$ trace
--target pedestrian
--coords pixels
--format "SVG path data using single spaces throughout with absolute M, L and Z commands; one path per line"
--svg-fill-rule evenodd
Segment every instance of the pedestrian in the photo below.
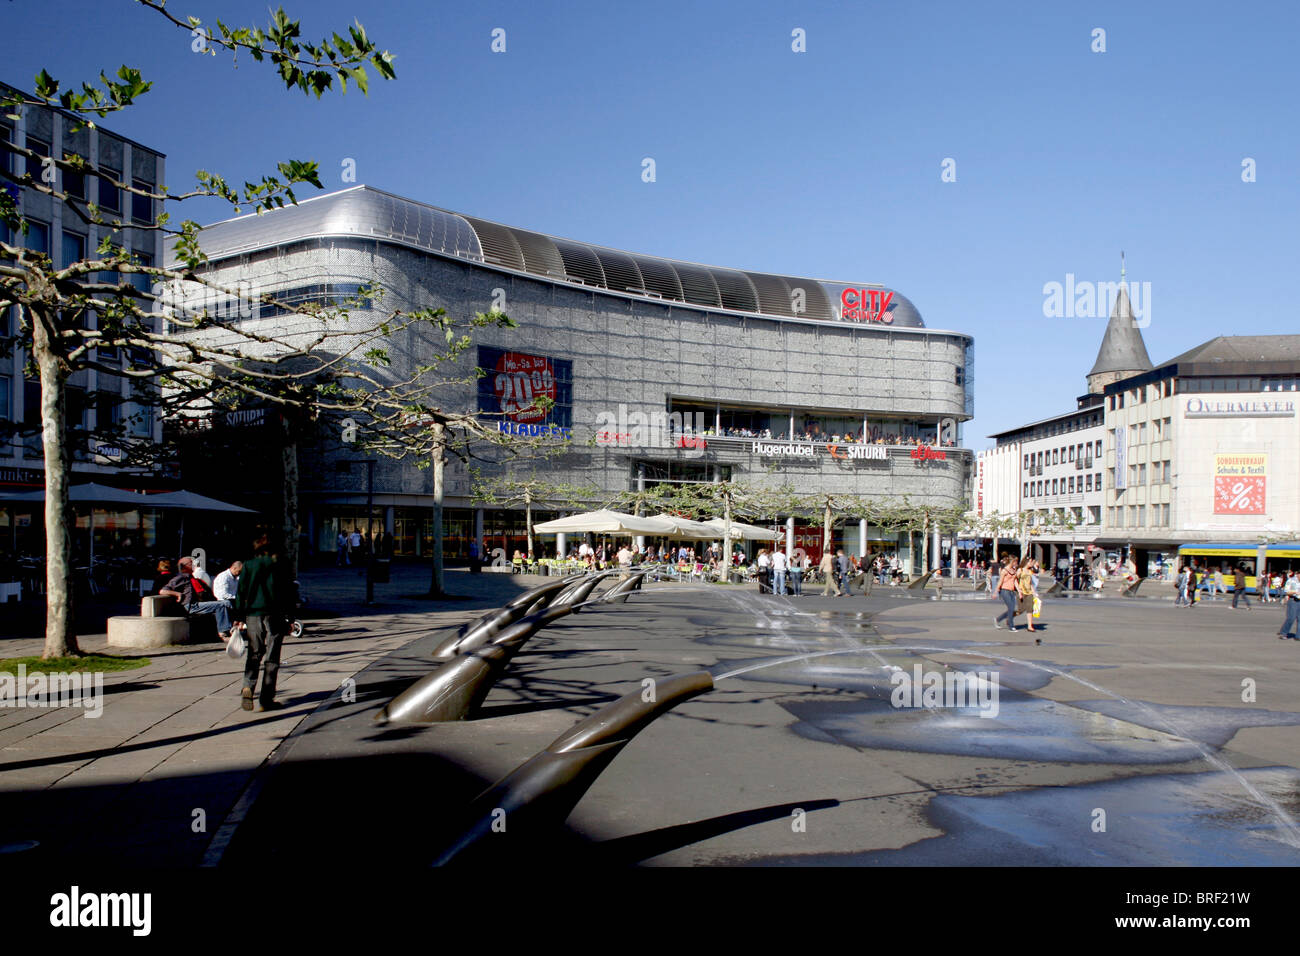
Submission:
M 1232 609 L 1238 609 L 1238 599 L 1245 601 L 1245 609 L 1252 609 L 1246 593 L 1246 578 L 1244 566 L 1239 564 L 1234 573 L 1234 580 Z
M 1226 599 L 1227 589 L 1222 566 L 1214 570 L 1211 586 L 1211 600 L 1218 601 L 1216 593 L 1222 593 Z
M 758 570 L 757 574 L 760 594 L 767 593 L 771 593 L 771 559 L 766 549 L 760 549 L 757 556 L 756 562 Z
M 786 595 L 786 580 L 789 567 L 789 560 L 784 550 L 778 548 L 772 553 L 773 589 L 774 594 Z
M 1005 605 L 1005 609 L 1003 613 L 994 618 L 994 627 L 1001 630 L 1001 622 L 1005 617 L 1009 631 L 1015 631 L 1015 618 L 1017 611 L 1017 579 L 1018 567 L 1016 559 L 1007 554 L 1003 557 L 999 573 L 996 592 Z
M 241 698 L 242 710 L 253 711 L 255 693 L 261 673 L 261 691 L 258 699 L 263 711 L 280 709 L 283 705 L 275 701 L 282 643 L 288 633 L 294 610 L 292 571 L 275 532 L 267 531 L 259 535 L 253 546 L 254 556 L 245 566 L 239 578 L 234 616 L 245 623 L 247 650 Z
M 802 596 L 801 586 L 803 577 L 811 566 L 811 561 L 806 552 L 800 551 L 795 556 L 790 569 L 790 577 L 792 588 L 793 596 Z
M 1025 595 L 1028 603 L 1028 629 L 1031 633 L 1039 629 L 1035 627 L 1035 610 L 1041 607 L 1038 585 L 1038 576 L 1041 571 L 1041 566 L 1037 559 L 1030 559 L 1025 577 L 1028 585 L 1028 591 Z
M 1033 601 L 1036 588 L 1036 575 L 1034 571 L 1034 559 L 1027 558 L 1020 563 L 1017 573 L 1017 613 L 1024 613 L 1027 617 L 1027 630 L 1031 632 L 1035 630 L 1032 617 Z
M 1176 592 L 1175 607 L 1183 606 L 1190 608 L 1195 589 L 1195 575 L 1193 567 L 1189 564 L 1182 567 L 1176 580 Z
M 834 558 L 830 550 L 825 550 L 823 554 L 818 568 L 824 579 L 824 585 L 822 593 L 823 598 L 830 596 L 833 588 L 836 596 L 839 596 L 841 592 L 835 575 Z
M 1300 640 L 1300 594 L 1300 577 L 1295 570 L 1289 570 L 1281 597 L 1285 606 L 1285 617 L 1283 626 L 1278 635 L 1280 639 L 1291 639 Z
M 842 548 L 837 550 L 836 561 L 836 570 L 840 579 L 840 586 L 843 596 L 851 596 L 851 578 L 853 571 L 853 566 L 851 561 Z
M 347 561 L 348 541 L 346 534 L 340 529 L 336 539 L 336 567 L 343 567 Z

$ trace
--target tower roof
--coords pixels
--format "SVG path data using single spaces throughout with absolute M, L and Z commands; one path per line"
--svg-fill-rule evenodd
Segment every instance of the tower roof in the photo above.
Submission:
M 1094 365 L 1089 375 L 1117 372 L 1138 373 L 1150 370 L 1153 366 L 1132 310 L 1125 282 L 1120 282 L 1114 310 L 1111 315 Z

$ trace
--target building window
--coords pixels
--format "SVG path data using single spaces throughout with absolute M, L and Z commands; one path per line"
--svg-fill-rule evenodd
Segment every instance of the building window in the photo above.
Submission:
M 1052 494 L 1054 495 L 1058 494 L 1058 479 L 1052 479 Z
M 1075 460 L 1076 450 L 1076 446 L 1071 446 L 1069 450 L 1069 462 L 1073 463 Z
M 1145 485 L 1147 482 L 1147 467 L 1145 463 L 1137 465 L 1137 479 L 1136 483 L 1140 485 Z
M 29 135 L 26 138 L 26 148 L 37 155 L 26 157 L 26 173 L 37 183 L 42 183 L 43 159 L 50 156 L 51 147 L 49 143 Z
M 1146 526 L 1146 505 L 1139 505 L 1137 508 L 1137 520 L 1136 527 L 1141 528 Z
M 1043 489 L 1044 481 L 1041 480 L 1037 482 L 1037 490 L 1036 495 L 1040 497 L 1043 493 Z
M 1069 477 L 1067 482 L 1068 486 L 1068 492 L 1072 494 L 1074 493 L 1074 476 Z
M 1092 475 L 1088 474 L 1085 479 L 1085 490 L 1089 492 L 1093 491 L 1093 486 Z
M 10 376 L 0 374 L 0 420 L 10 421 L 12 410 L 11 398 L 12 380 Z M 3 446 L 3 452 L 8 454 L 8 443 L 6 439 Z
M 1101 477 L 1101 473 L 1094 473 L 1094 490 L 1100 491 L 1102 490 Z M 1112 471 L 1113 474 L 1113 468 Z
M 86 237 L 72 232 L 64 231 L 62 235 L 62 249 L 63 259 L 62 266 L 65 268 L 86 258 Z
M 26 240 L 26 249 L 50 255 L 50 230 L 47 224 L 29 219 Z
M 143 223 L 153 223 L 153 200 L 147 197 L 132 193 L 132 221 Z M 134 179 L 132 184 L 134 189 L 149 191 L 154 191 L 153 185 L 138 179 Z
M 1170 504 L 1164 504 L 1159 507 L 1161 507 L 1161 525 L 1164 527 L 1170 527 Z
M 1028 470 L 1030 466 L 1030 458 L 1029 454 L 1024 454 L 1024 466 L 1025 470 Z
M 121 172 L 102 165 L 103 174 L 99 179 L 99 205 L 106 210 L 117 213 L 121 213 L 121 196 L 120 191 L 116 183 L 121 180 Z
M 63 184 L 63 192 L 70 198 L 86 200 L 85 174 L 79 171 L 63 169 L 61 173 Z M 77 158 L 75 154 L 64 154 L 65 161 Z
M 1098 439 L 1095 443 L 1095 455 L 1099 458 L 1102 454 L 1102 441 Z

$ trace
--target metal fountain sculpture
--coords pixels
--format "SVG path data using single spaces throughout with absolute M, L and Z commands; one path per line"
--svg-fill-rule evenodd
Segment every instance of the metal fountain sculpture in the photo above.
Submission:
M 714 688 L 713 678 L 707 670 L 662 679 L 651 686 L 624 696 L 574 725 L 548 746 L 479 795 L 469 806 L 454 834 L 436 852 L 433 865 L 478 864 L 508 854 L 517 859 L 537 841 L 555 832 L 601 773 L 639 732 L 672 707 Z M 503 834 L 498 827 L 503 821 L 507 825 Z

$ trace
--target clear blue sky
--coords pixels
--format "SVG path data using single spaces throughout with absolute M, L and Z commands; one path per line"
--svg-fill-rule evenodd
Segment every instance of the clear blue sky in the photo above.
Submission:
M 1157 363 L 1216 335 L 1299 332 L 1295 306 L 1300 150 L 1296 119 L 1300 4 L 1203 2 L 611 3 L 288 2 L 309 40 L 358 20 L 396 58 L 397 80 L 319 100 L 283 90 L 267 65 L 191 53 L 190 36 L 128 0 L 56 3 L 8 0 L 0 5 L 6 52 L 0 79 L 28 89 L 41 66 L 66 83 L 135 64 L 156 87 L 138 106 L 104 125 L 167 153 L 169 185 L 179 191 L 201 167 L 240 181 L 259 177 L 285 158 L 317 159 L 328 189 L 342 188 L 341 162 L 356 159 L 358 181 L 465 213 L 635 251 L 748 269 L 890 285 L 914 301 L 930 327 L 970 332 L 976 340 L 976 420 L 967 427 L 967 444 L 983 448 L 986 434 L 1070 409 L 1096 354 L 1105 318 L 1044 318 L 1043 285 L 1057 280 L 1116 281 L 1123 248 L 1130 280 L 1152 284 L 1147 349 Z M 171 0 L 172 12 L 239 24 L 265 24 L 266 4 Z M 506 30 L 506 53 L 491 53 L 491 30 Z M 644 156 L 658 164 L 655 184 L 640 180 Z M 955 159 L 957 182 L 941 183 L 941 162 Z M 807 53 L 791 52 L 794 28 L 806 30 Z M 1256 160 L 1257 182 L 1243 183 L 1241 163 Z M 1097 27 L 1105 29 L 1106 53 L 1091 52 Z M 209 222 L 222 212 L 209 206 L 193 217 Z

